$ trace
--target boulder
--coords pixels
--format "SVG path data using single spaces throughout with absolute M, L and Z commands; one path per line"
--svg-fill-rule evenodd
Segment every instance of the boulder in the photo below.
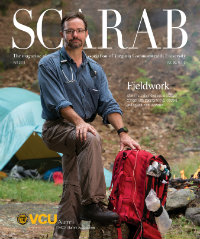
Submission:
M 195 195 L 194 192 L 189 189 L 182 189 L 178 190 L 174 189 L 170 189 L 168 193 L 166 204 L 166 210 L 168 211 L 172 211 L 172 210 L 184 207 L 187 207 L 188 204 L 195 199 Z
M 200 207 L 194 207 L 192 208 L 187 208 L 185 214 L 185 216 L 186 218 L 191 220 L 195 225 L 200 226 Z

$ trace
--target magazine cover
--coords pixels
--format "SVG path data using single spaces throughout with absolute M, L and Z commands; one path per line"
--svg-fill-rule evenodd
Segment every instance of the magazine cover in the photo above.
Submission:
M 102 1 L 34 0 L 2 0 L 0 4 L 0 178 L 0 237 L 5 239 L 10 238 L 70 238 L 63 231 L 67 228 L 78 233 L 72 238 L 137 238 L 194 239 L 200 237 L 200 58 L 200 2 L 196 0 L 170 0 L 166 1 L 146 0 L 106 0 Z M 133 202 L 139 192 L 131 180 L 145 163 L 134 164 L 133 173 L 129 178 L 132 184 L 125 184 L 116 189 L 126 188 L 130 195 L 121 201 L 133 198 L 126 210 L 118 201 L 116 208 L 109 208 L 113 214 L 120 214 L 121 226 L 111 223 L 105 225 L 86 216 L 74 228 L 74 214 L 69 210 L 59 209 L 59 201 L 72 200 L 69 207 L 75 208 L 77 197 L 72 198 L 63 181 L 62 157 L 70 157 L 68 153 L 72 148 L 70 142 L 67 153 L 47 146 L 42 138 L 42 128 L 46 118 L 52 122 L 46 125 L 46 130 L 52 127 L 60 119 L 65 118 L 65 114 L 61 109 L 67 107 L 73 110 L 70 114 L 73 119 L 74 109 L 80 117 L 84 118 L 87 129 L 93 136 L 97 131 L 101 138 L 102 152 L 94 148 L 92 158 L 102 158 L 103 167 L 88 165 L 94 176 L 82 186 L 82 200 L 84 196 L 84 190 L 104 174 L 106 190 L 105 209 L 115 193 L 110 188 L 112 176 L 116 170 L 115 158 L 121 150 L 126 150 L 126 156 L 134 147 L 141 152 L 147 152 L 155 156 L 161 155 L 156 166 L 152 164 L 150 169 L 146 167 L 141 173 L 141 178 L 159 177 L 165 173 L 166 178 L 162 178 L 162 186 L 153 179 L 151 188 L 155 190 L 165 213 L 164 223 L 159 221 L 163 212 L 151 219 L 151 213 L 138 216 L 137 206 Z M 60 100 L 59 92 L 63 92 L 62 86 L 50 80 L 58 76 L 51 69 L 52 64 L 65 77 L 68 83 L 78 82 L 80 88 L 84 92 L 86 82 L 91 78 L 98 85 L 103 100 L 97 99 L 98 90 L 90 88 L 81 99 L 82 105 L 89 116 L 82 117 L 80 107 L 76 110 L 81 95 L 74 86 L 66 86 L 71 100 L 65 97 Z M 75 37 L 85 36 L 84 51 L 80 64 L 66 53 L 65 46 L 67 42 L 63 36 Z M 61 29 L 61 20 L 66 15 L 72 15 L 78 12 L 85 16 L 87 25 L 79 18 L 83 27 L 70 27 L 64 22 Z M 48 97 L 62 102 L 55 110 L 52 101 L 47 107 Z M 144 200 L 138 198 L 143 212 L 147 206 L 145 199 L 147 195 L 144 190 Z M 99 207 L 105 221 L 110 214 Z M 85 63 L 88 68 L 88 74 L 80 73 Z M 64 128 L 60 128 L 60 136 L 56 138 L 56 143 L 60 142 Z M 92 210 L 87 203 L 83 206 L 86 213 Z M 67 172 L 72 174 L 72 168 L 66 163 Z M 59 218 L 61 214 L 68 217 L 64 222 Z M 160 229 L 159 223 L 166 226 L 167 230 Z M 57 129 L 47 136 L 54 137 Z M 47 56 L 53 53 L 52 63 Z M 97 116 L 93 122 L 92 110 Z M 114 118 L 106 116 L 114 112 Z M 53 232 L 57 224 L 60 230 Z M 149 182 L 144 181 L 143 190 Z M 151 235 L 145 237 L 147 232 L 151 230 Z M 120 134 L 129 137 L 123 140 Z M 96 111 L 92 109 L 97 101 Z M 74 68 L 69 65 L 76 61 Z M 123 124 L 119 117 L 122 113 Z M 77 129 L 81 135 L 81 126 Z M 86 166 L 78 170 L 84 171 Z M 59 113 L 53 115 L 53 110 Z M 136 223 L 133 214 L 137 217 Z M 43 79 L 49 82 L 44 83 Z

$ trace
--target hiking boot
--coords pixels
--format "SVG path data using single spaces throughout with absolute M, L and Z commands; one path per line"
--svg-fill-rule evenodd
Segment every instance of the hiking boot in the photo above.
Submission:
M 102 202 L 98 202 L 100 203 L 94 203 L 87 205 L 82 206 L 81 216 L 80 217 L 81 220 L 91 221 L 95 221 L 100 223 L 103 224 L 117 223 L 119 220 L 119 216 L 118 214 L 107 209 L 104 205 L 106 205 Z

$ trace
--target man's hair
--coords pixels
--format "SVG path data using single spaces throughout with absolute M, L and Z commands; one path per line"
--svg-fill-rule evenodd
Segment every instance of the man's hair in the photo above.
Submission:
M 76 13 L 69 15 L 65 15 L 62 19 L 61 23 L 61 27 L 62 33 L 64 29 L 64 25 L 65 21 L 68 21 L 72 19 L 77 18 L 81 19 L 84 23 L 85 27 L 85 30 L 87 30 L 87 22 L 84 15 L 80 12 L 76 12 Z

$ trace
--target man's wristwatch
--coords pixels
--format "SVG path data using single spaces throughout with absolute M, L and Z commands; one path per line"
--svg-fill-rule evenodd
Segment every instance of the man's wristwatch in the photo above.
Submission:
M 121 128 L 117 130 L 118 135 L 122 132 L 123 132 L 127 133 L 128 131 L 129 130 L 125 127 Z

